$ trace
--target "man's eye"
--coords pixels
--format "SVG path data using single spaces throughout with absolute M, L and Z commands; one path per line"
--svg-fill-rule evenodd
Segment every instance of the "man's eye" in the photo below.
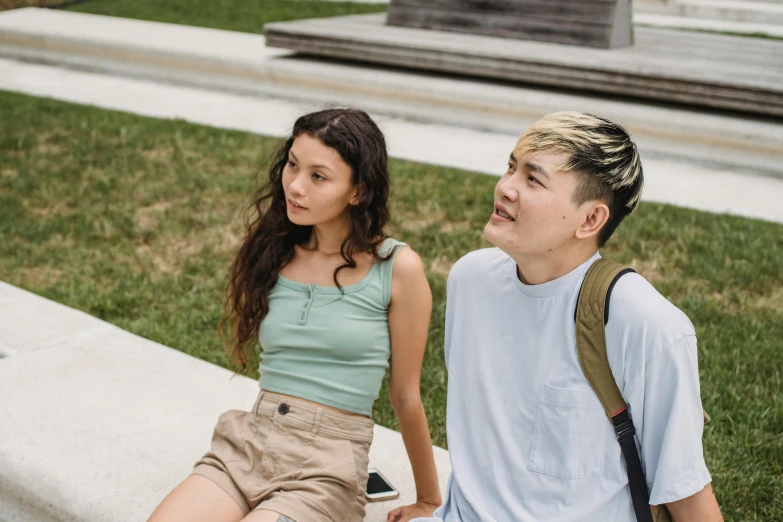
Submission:
M 514 166 L 513 165 L 509 163 L 508 166 L 508 172 L 514 172 L 515 170 Z
M 539 184 L 539 185 L 541 184 L 534 176 L 530 175 L 529 174 L 528 179 L 531 183 Z

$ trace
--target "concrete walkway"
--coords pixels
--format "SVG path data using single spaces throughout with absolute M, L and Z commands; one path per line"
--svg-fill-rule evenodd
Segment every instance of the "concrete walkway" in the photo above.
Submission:
M 642 27 L 655 27 L 695 31 L 699 31 L 758 37 L 764 37 L 783 38 L 783 23 L 769 23 L 761 21 L 747 22 L 732 20 L 717 19 L 689 16 L 681 16 L 661 13 L 645 12 L 634 12 L 634 25 Z
M 567 109 L 585 110 L 612 118 L 627 126 L 639 144 L 645 169 L 646 184 L 644 198 L 708 211 L 734 213 L 783 223 L 783 124 L 646 104 L 462 79 L 304 59 L 292 56 L 289 52 L 265 48 L 263 36 L 199 28 L 36 9 L 26 9 L 0 14 L 0 55 L 26 61 L 1 60 L 0 88 L 156 117 L 181 118 L 193 122 L 275 136 L 285 136 L 297 114 L 329 105 L 349 105 L 365 108 L 381 121 L 394 157 L 494 174 L 502 173 L 509 153 L 521 130 L 548 112 Z
M 168 85 L 122 77 L 115 77 L 47 66 L 0 60 L 0 89 L 8 90 L 160 118 L 181 118 L 191 122 L 273 136 L 285 136 L 297 115 L 324 105 L 318 101 L 312 103 L 221 93 L 188 87 Z M 783 223 L 783 179 L 761 176 L 739 171 L 732 171 L 670 158 L 644 157 L 645 179 L 644 199 L 715 212 L 736 214 Z M 493 174 L 503 173 L 509 153 L 518 135 L 489 132 L 447 125 L 418 123 L 394 117 L 378 117 L 388 140 L 390 152 L 394 157 Z

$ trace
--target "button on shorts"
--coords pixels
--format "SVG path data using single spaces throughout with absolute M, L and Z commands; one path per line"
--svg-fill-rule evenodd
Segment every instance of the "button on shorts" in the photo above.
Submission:
M 232 410 L 221 415 L 215 428 L 211 448 L 195 466 L 193 472 L 211 479 L 231 496 L 245 513 L 261 509 L 278 512 L 298 522 L 360 522 L 364 519 L 366 501 L 364 493 L 368 477 L 369 450 L 373 435 L 373 421 L 369 418 L 337 412 L 302 401 L 262 390 L 251 412 Z

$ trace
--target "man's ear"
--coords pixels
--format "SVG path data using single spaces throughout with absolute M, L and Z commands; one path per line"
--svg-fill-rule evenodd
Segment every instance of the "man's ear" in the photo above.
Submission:
M 586 239 L 592 237 L 597 236 L 610 217 L 610 211 L 607 205 L 601 201 L 596 200 L 583 203 L 584 217 L 583 221 L 575 232 L 577 239 Z

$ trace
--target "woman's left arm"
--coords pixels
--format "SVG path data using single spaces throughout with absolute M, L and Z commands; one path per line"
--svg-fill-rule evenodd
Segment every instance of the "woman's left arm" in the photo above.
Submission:
M 406 522 L 412 518 L 428 516 L 442 503 L 428 425 L 420 394 L 420 378 L 432 308 L 432 297 L 421 260 L 418 255 L 409 248 L 403 248 L 394 260 L 392 276 L 391 301 L 389 309 L 389 324 L 391 344 L 390 400 L 397 417 L 403 439 L 413 471 L 417 494 L 416 504 L 398 508 L 389 513 L 387 521 L 392 522 Z

